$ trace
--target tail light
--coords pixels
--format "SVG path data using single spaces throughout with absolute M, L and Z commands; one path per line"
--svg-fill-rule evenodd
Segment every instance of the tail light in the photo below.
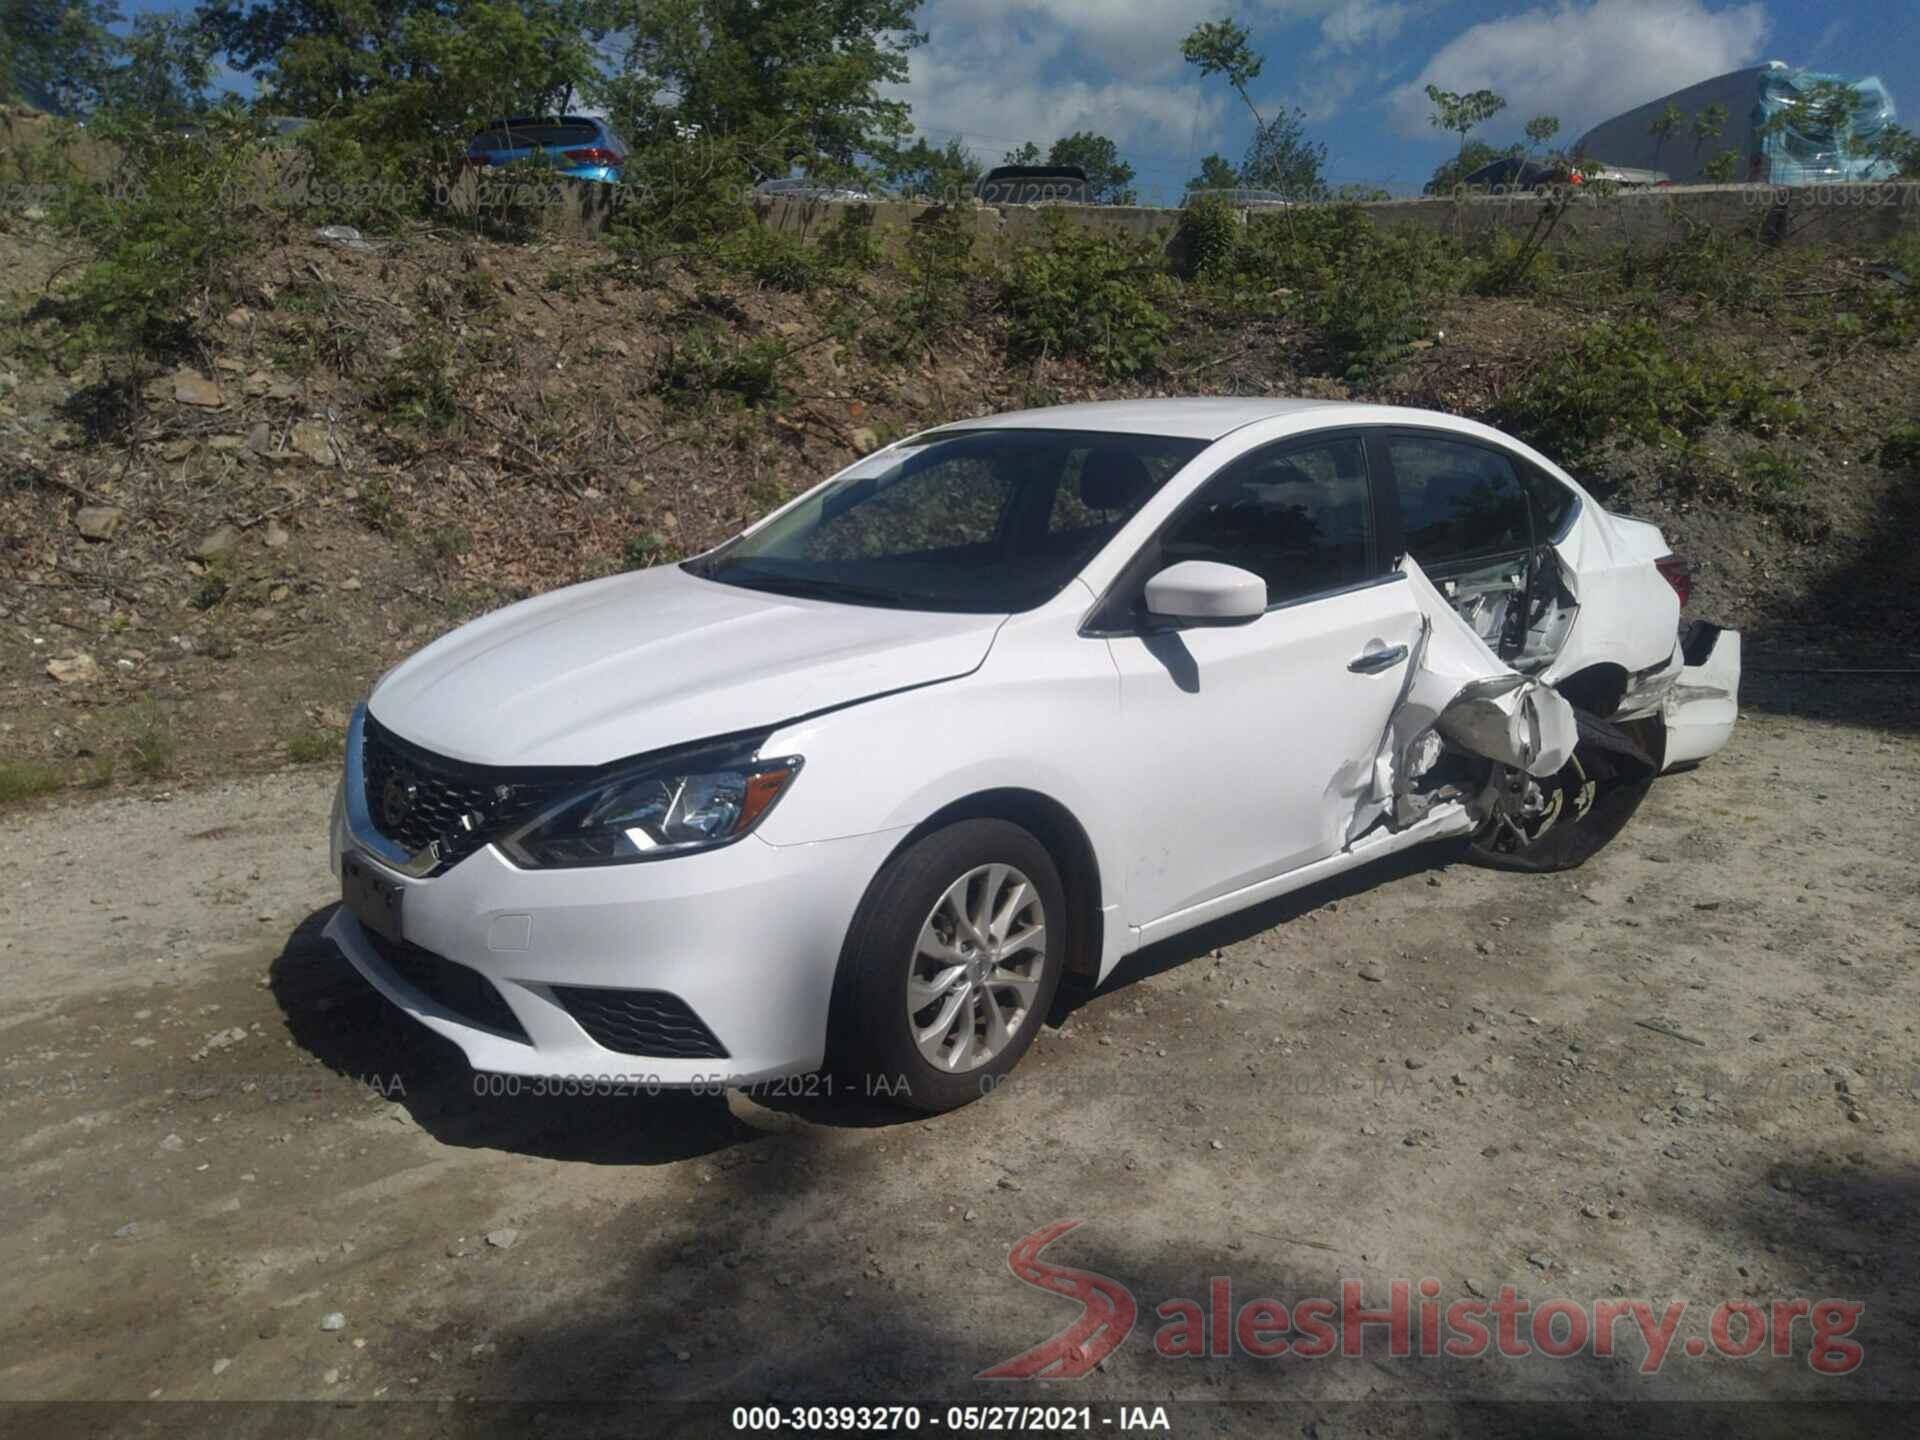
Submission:
M 577 164 L 590 165 L 617 166 L 622 162 L 618 152 L 602 147 L 585 147 L 587 148 L 570 149 L 563 152 L 566 159 Z
M 1655 560 L 1655 566 L 1675 591 L 1683 607 L 1688 603 L 1692 589 L 1692 570 L 1688 561 L 1676 555 L 1669 554 Z

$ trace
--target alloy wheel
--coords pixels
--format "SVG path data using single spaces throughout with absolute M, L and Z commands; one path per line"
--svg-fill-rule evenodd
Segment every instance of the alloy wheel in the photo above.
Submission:
M 1031 1020 L 1046 957 L 1046 918 L 1038 889 L 1020 869 L 992 862 L 969 870 L 946 889 L 921 927 L 910 963 L 906 1003 L 909 1024 L 919 1053 L 936 1069 L 957 1074 L 977 1069 L 1000 1055 Z

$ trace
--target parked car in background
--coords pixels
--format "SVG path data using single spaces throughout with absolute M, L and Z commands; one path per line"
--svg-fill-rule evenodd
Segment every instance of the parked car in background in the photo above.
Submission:
M 763 180 L 755 186 L 755 195 L 765 198 L 820 202 L 869 203 L 876 199 L 872 193 L 863 188 L 803 177 Z
M 975 185 L 975 196 L 988 205 L 1014 205 L 1054 203 L 1084 205 L 1093 203 L 1088 176 L 1080 166 L 1015 166 L 995 167 Z
M 1583 158 L 1569 162 L 1562 160 L 1537 160 L 1522 156 L 1505 156 L 1469 173 L 1460 183 L 1469 190 L 1492 193 L 1527 191 L 1543 187 L 1607 182 L 1624 187 L 1651 187 L 1671 184 L 1671 177 L 1660 171 L 1623 167 Z
M 562 176 L 592 182 L 619 183 L 630 148 L 602 118 L 582 116 L 518 117 L 495 121 L 468 142 L 465 159 L 470 166 L 485 168 L 530 162 L 546 165 Z
M 1280 192 L 1272 190 L 1242 187 L 1202 187 L 1188 190 L 1183 198 L 1182 208 L 1187 208 L 1202 200 L 1214 200 L 1233 208 L 1288 207 L 1296 202 Z
M 1652 524 L 1610 513 L 1547 457 L 1484 425 L 1431 411 L 1304 399 L 1178 399 L 1074 405 L 959 421 L 897 442 L 857 462 L 705 555 L 523 601 L 445 635 L 387 673 L 351 719 L 329 847 L 345 900 L 325 931 L 372 984 L 486 1071 L 646 1087 L 766 1082 L 832 1064 L 923 1110 L 949 1109 L 990 1091 L 1033 1041 L 1065 970 L 1097 983 L 1139 947 L 1420 844 L 1467 839 L 1495 867 L 1542 871 L 1576 866 L 1624 826 L 1660 773 L 1717 752 L 1735 725 L 1740 635 L 1681 617 L 1690 573 Z M 1524 931 L 1534 888 L 1507 901 Z

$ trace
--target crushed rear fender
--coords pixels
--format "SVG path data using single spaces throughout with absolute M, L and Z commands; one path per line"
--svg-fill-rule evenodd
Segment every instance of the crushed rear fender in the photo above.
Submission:
M 1552 776 L 1565 766 L 1581 736 L 1573 707 L 1549 685 L 1521 674 L 1502 661 L 1428 579 L 1410 555 L 1400 562 L 1423 616 L 1421 631 L 1412 649 L 1402 690 L 1376 754 L 1372 789 L 1357 809 L 1348 837 L 1355 838 L 1387 815 L 1396 830 L 1422 819 L 1439 799 L 1470 797 L 1443 789 L 1420 792 L 1415 784 L 1435 767 L 1449 748 L 1539 777 Z

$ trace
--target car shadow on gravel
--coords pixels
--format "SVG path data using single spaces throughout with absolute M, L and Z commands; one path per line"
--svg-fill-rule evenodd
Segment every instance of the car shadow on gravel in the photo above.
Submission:
M 656 1165 L 713 1154 L 753 1137 L 757 1131 L 735 1118 L 722 1098 L 675 1094 L 619 1096 L 543 1095 L 524 1082 L 499 1095 L 451 1042 L 415 1022 L 373 989 L 322 932 L 337 906 L 330 904 L 312 913 L 294 930 L 271 965 L 268 985 L 285 1018 L 289 1038 L 337 1073 L 364 1082 L 403 1107 L 435 1140 L 457 1147 L 508 1151 L 543 1158 L 611 1165 Z
M 1748 1367 L 1740 1386 L 1707 1363 L 1674 1358 L 1664 1385 L 1638 1375 L 1638 1343 L 1624 1337 L 1615 1356 L 1445 1359 L 1391 1354 L 1384 1326 L 1373 1326 L 1362 1357 L 1260 1359 L 1224 1348 L 1172 1359 L 1155 1352 L 1169 1298 L 1238 1305 L 1256 1296 L 1339 1297 L 1343 1278 L 1361 1277 L 1368 1305 L 1384 1307 L 1390 1271 L 1277 1233 L 1273 1219 L 1209 1218 L 1173 1240 L 1140 1212 L 1153 1210 L 1152 1193 L 1098 1196 L 1096 1169 L 1008 1192 L 947 1182 L 902 1205 L 897 1154 L 816 1129 L 774 1138 L 699 1173 L 676 1172 L 667 1192 L 600 1221 L 583 1242 L 610 1261 L 593 1286 L 499 1333 L 497 1356 L 476 1383 L 475 1399 L 542 1404 L 543 1435 L 618 1434 L 637 1420 L 653 1436 L 734 1434 L 731 1407 L 920 1403 L 930 1412 L 923 1429 L 948 1429 L 947 1404 L 1089 1405 L 1110 1417 L 1115 1399 L 1202 1402 L 1178 1415 L 1174 1433 L 1414 1436 L 1775 1435 L 1886 1433 L 1886 1415 L 1840 1402 L 1883 1399 L 1882 1390 L 1826 1397 L 1811 1411 L 1804 1360 Z M 1062 1282 L 1086 1274 L 1108 1278 L 1137 1302 L 1137 1320 L 1121 1346 L 1080 1383 L 983 1381 L 981 1373 L 1064 1331 L 1085 1307 Z M 1009 1248 L 1022 1237 L 1073 1215 L 1086 1220 L 1046 1249 L 1048 1264 L 1071 1267 L 1049 1284 L 1024 1283 L 1008 1269 Z M 525 1410 L 477 1406 L 460 1416 L 464 1433 L 524 1433 Z M 1570 1277 L 1525 1275 L 1518 1292 L 1533 1301 L 1585 1293 Z M 1213 1276 L 1231 1276 L 1231 1301 L 1211 1302 Z M 454 1314 L 452 1328 L 483 1323 Z

